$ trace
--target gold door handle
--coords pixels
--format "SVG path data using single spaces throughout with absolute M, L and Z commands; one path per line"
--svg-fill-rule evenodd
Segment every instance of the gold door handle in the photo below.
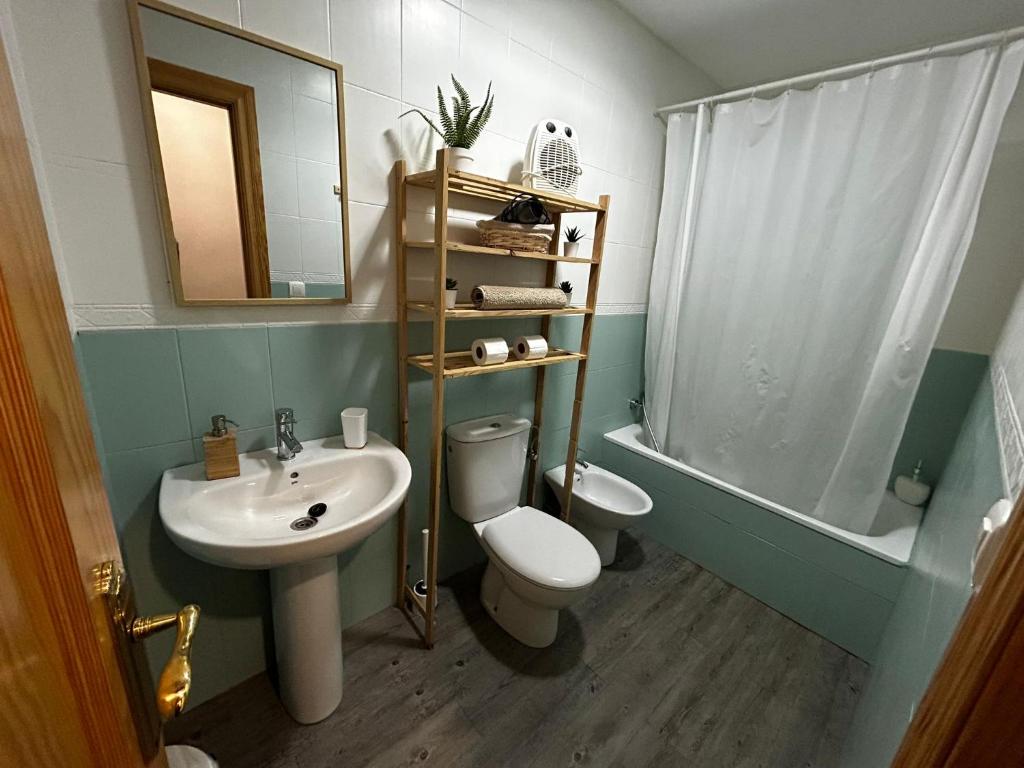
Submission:
M 157 689 L 157 706 L 161 719 L 165 721 L 169 720 L 182 712 L 186 704 L 192 681 L 191 650 L 200 612 L 199 606 L 190 603 L 176 613 L 134 619 L 127 628 L 129 636 L 135 641 L 141 641 L 171 626 L 176 626 L 177 635 L 172 653 L 160 676 Z

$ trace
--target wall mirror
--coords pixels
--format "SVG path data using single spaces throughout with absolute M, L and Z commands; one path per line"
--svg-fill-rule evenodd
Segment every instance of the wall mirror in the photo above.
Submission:
M 332 62 L 155 0 L 129 0 L 129 11 L 144 112 L 171 277 L 177 302 L 186 305 L 347 303 L 351 298 L 342 67 Z

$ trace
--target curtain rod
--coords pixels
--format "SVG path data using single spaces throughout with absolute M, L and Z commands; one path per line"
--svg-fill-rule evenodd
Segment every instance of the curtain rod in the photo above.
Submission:
M 1024 25 L 997 32 L 884 57 L 868 61 L 833 68 L 781 80 L 740 88 L 727 92 L 659 108 L 654 112 L 654 116 L 664 118 L 670 114 L 693 110 L 702 104 L 715 104 L 734 101 L 753 96 L 758 92 L 785 89 L 808 84 L 815 84 L 824 80 L 849 77 L 892 65 L 935 56 L 964 52 L 996 43 L 1004 43 L 1024 38 Z

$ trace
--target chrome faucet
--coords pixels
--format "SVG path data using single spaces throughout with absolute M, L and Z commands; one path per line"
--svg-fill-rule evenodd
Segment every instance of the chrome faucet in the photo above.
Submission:
M 277 458 L 282 461 L 292 460 L 296 454 L 302 451 L 303 446 L 294 436 L 293 429 L 295 422 L 293 408 L 280 408 L 275 411 L 275 429 L 277 445 Z
M 574 471 L 575 481 L 582 482 L 583 478 L 582 470 L 589 469 L 589 464 L 585 461 L 576 457 Z

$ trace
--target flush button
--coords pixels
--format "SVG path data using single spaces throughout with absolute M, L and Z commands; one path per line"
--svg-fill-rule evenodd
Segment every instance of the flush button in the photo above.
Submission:
M 324 503 L 317 503 L 308 508 L 308 516 L 314 518 L 318 518 L 324 514 L 327 510 L 327 505 Z

